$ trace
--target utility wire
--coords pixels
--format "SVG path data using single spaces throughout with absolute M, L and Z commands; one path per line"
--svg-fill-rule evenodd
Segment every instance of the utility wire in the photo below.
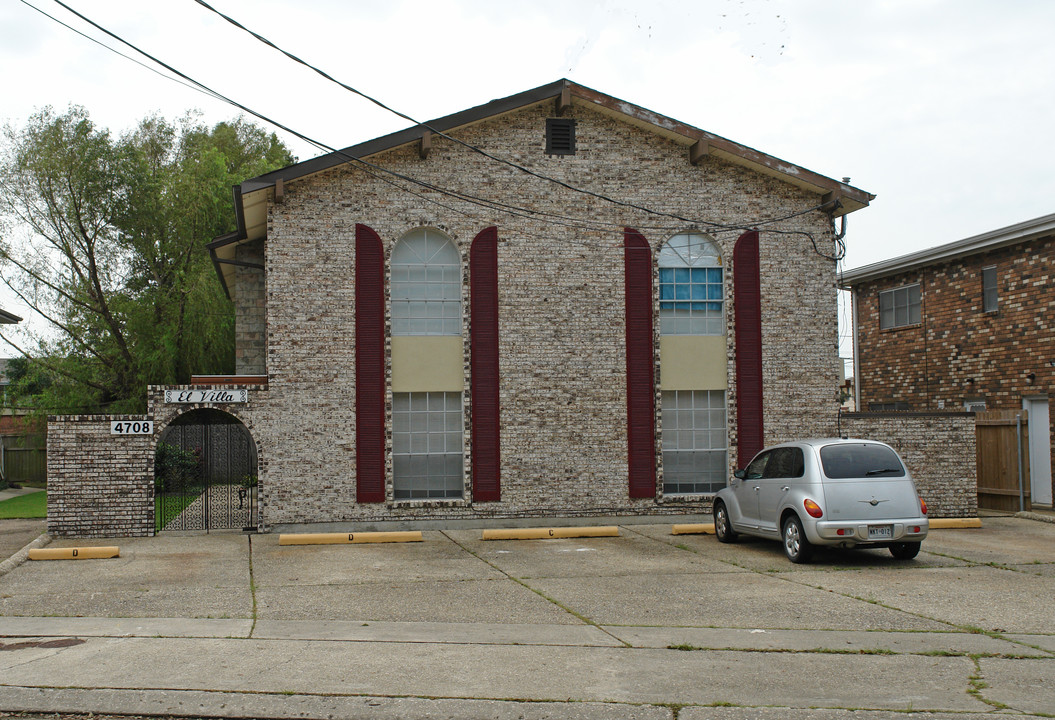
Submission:
M 135 63 L 147 70 L 165 79 L 217 99 L 218 96 L 210 92 L 194 86 L 179 79 L 164 74 L 144 63 L 84 33 L 43 10 L 24 0 L 20 0 L 23 4 L 57 23 L 92 42 L 127 60 Z
M 53 0 L 60 6 L 111 37 L 124 44 L 171 72 L 192 83 L 213 96 L 326 152 L 335 154 L 361 166 L 361 170 L 406 192 L 412 192 L 377 174 L 389 175 L 423 188 L 496 211 L 527 217 L 534 215 L 546 215 L 561 217 L 550 213 L 514 206 L 461 192 L 453 191 L 385 168 L 327 145 L 264 115 L 212 89 L 145 51 L 92 20 L 60 0 Z M 468 214 L 420 194 L 412 193 L 423 200 L 434 203 L 453 211 L 468 216 Z M 574 227 L 592 227 L 569 217 Z M 610 230 L 614 224 L 605 227 Z
M 472 217 L 469 213 L 450 206 L 401 186 L 382 175 L 388 175 L 428 190 L 455 198 L 487 209 L 525 218 L 536 216 L 549 217 L 557 224 L 575 228 L 608 231 L 617 227 L 622 227 L 625 223 L 602 223 L 520 207 L 448 189 L 387 169 L 316 140 L 216 91 L 157 58 L 75 10 L 61 0 L 53 0 L 60 6 L 89 24 L 176 75 L 186 80 L 210 96 L 223 101 L 324 151 L 343 157 L 368 174 L 403 191 L 467 217 Z M 715 234 L 755 228 L 759 225 L 783 221 L 821 209 L 824 204 L 776 218 L 738 225 L 694 221 L 671 213 L 664 213 L 610 198 L 553 180 L 577 192 L 585 192 L 601 199 L 656 215 L 662 215 L 693 224 L 710 226 L 716 228 Z M 817 254 L 833 259 L 819 250 L 812 234 L 804 231 L 782 231 L 766 230 L 766 232 L 778 232 L 804 235 L 809 238 Z M 499 158 L 492 159 L 519 168 L 514 164 Z M 523 170 L 543 179 L 549 179 L 532 171 Z M 473 149 L 474 147 L 451 137 L 455 141 Z M 411 122 L 416 122 L 407 116 L 399 114 Z M 43 14 L 52 19 L 58 20 L 38 9 Z M 214 12 L 218 12 L 206 4 L 201 3 Z M 277 49 L 271 42 L 261 39 Z M 31 7 L 26 0 L 21 1 Z
M 280 47 L 267 38 L 247 27 L 232 17 L 219 11 L 203 0 L 194 0 L 198 4 L 295 62 L 311 70 L 327 80 L 397 116 L 496 162 L 500 163 L 539 179 L 555 184 L 569 190 L 620 206 L 644 212 L 648 214 L 672 218 L 686 223 L 728 230 L 739 230 L 782 221 L 820 209 L 822 205 L 783 217 L 735 225 L 704 220 L 696 220 L 618 199 L 580 187 L 538 172 L 524 166 L 494 155 L 476 146 L 449 135 L 427 123 L 422 122 L 343 82 L 336 79 L 327 72 Z

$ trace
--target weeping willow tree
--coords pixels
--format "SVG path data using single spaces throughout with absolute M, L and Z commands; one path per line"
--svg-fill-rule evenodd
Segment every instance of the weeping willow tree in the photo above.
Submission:
M 234 370 L 233 309 L 222 293 L 204 245 L 215 237 L 234 229 L 231 185 L 296 161 L 277 136 L 241 119 L 207 128 L 189 116 L 174 124 L 156 116 L 143 119 L 134 130 L 117 138 L 93 123 L 84 109 L 75 107 L 60 115 L 48 108 L 31 117 L 23 128 L 6 128 L 0 153 L 0 280 L 33 311 L 36 321 L 28 328 L 5 327 L 0 336 L 10 346 L 8 352 L 29 360 L 15 386 L 15 403 L 46 413 L 143 411 L 146 385 L 184 383 L 192 373 L 228 373 Z

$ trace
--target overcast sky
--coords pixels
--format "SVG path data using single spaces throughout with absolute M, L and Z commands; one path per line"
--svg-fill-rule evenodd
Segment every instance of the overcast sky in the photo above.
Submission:
M 855 267 L 1055 212 L 1052 135 L 1055 117 L 1055 3 L 1050 0 L 595 0 L 371 0 L 212 0 L 212 5 L 336 78 L 419 120 L 433 119 L 564 77 L 831 177 L 849 176 L 853 185 L 878 195 L 870 207 L 849 215 L 845 268 Z M 325 144 L 342 148 L 405 127 L 408 123 L 315 76 L 192 1 L 64 0 L 94 21 L 201 82 Z M 0 0 L 0 120 L 20 125 L 38 108 L 83 105 L 97 123 L 121 133 L 152 112 L 174 119 L 194 108 L 210 123 L 235 117 L 238 110 L 156 74 L 76 34 L 18 0 Z M 125 54 L 135 54 L 49 0 L 29 0 L 33 5 Z M 302 161 L 319 151 L 279 132 Z

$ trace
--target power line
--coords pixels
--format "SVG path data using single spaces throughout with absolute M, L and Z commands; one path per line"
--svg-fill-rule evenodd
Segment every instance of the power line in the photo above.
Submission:
M 295 62 L 313 71 L 325 79 L 397 116 L 496 162 L 506 165 L 536 178 L 550 182 L 569 190 L 614 204 L 654 215 L 672 218 L 683 222 L 728 230 L 742 230 L 785 220 L 820 209 L 824 204 L 784 217 L 733 225 L 704 220 L 696 220 L 621 200 L 565 182 L 487 152 L 481 148 L 451 136 L 424 122 L 419 121 L 408 115 L 391 107 L 379 100 L 335 78 L 327 72 L 280 47 L 269 39 L 250 29 L 232 17 L 216 9 L 203 0 L 194 0 L 200 5 Z
M 534 215 L 561 217 L 582 227 L 590 227 L 577 219 L 510 205 L 441 187 L 382 167 L 322 143 L 216 91 L 150 54 L 75 10 L 60 0 L 54 2 L 91 25 L 173 73 L 197 86 L 213 97 L 221 100 L 322 150 L 343 157 L 377 179 L 392 185 L 405 192 L 410 192 L 425 201 L 438 204 L 445 208 L 464 215 L 466 213 L 401 187 L 377 173 L 388 175 L 432 191 L 492 210 L 527 217 Z M 606 230 L 616 225 L 606 225 Z
M 144 63 L 111 47 L 71 26 L 30 3 L 25 0 L 20 0 L 23 4 L 75 33 L 121 57 L 137 64 L 149 71 L 165 79 L 176 83 L 216 99 L 216 95 L 184 82 L 179 79 L 164 74 Z
M 388 175 L 416 186 L 494 211 L 526 218 L 538 216 L 551 218 L 551 222 L 579 229 L 607 231 L 623 227 L 625 223 L 606 223 L 521 207 L 438 186 L 377 165 L 322 143 L 216 91 L 150 54 L 87 17 L 60 0 L 54 0 L 57 4 L 89 24 L 164 68 L 191 83 L 209 96 L 219 99 L 322 150 L 345 158 L 361 171 L 398 189 L 462 215 L 472 217 L 468 213 L 406 188 L 383 176 Z M 729 225 L 704 221 L 698 222 L 670 213 L 663 213 L 580 189 L 554 180 L 577 192 L 585 192 L 601 199 L 652 214 L 665 216 L 698 225 L 707 225 L 715 228 L 714 233 L 741 231 L 762 225 L 786 220 L 821 209 L 820 205 L 783 216 L 746 224 Z M 833 259 L 819 250 L 813 234 L 805 231 L 780 231 L 768 229 L 764 232 L 803 235 L 810 239 L 817 254 Z M 488 155 L 492 159 L 516 167 L 513 163 Z M 525 171 L 544 179 L 549 179 L 525 168 Z M 453 138 L 454 142 L 473 147 Z M 647 230 L 657 227 L 640 226 Z M 664 225 L 663 230 L 672 229 Z M 49 14 L 41 13 L 54 20 Z

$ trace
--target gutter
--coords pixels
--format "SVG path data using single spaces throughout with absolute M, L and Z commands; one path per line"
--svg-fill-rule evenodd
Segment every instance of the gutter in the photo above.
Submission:
M 858 284 L 914 270 L 924 266 L 957 259 L 1055 234 L 1055 214 L 1050 214 L 950 243 L 870 264 L 856 269 L 843 272 L 840 284 L 841 289 L 849 289 Z

